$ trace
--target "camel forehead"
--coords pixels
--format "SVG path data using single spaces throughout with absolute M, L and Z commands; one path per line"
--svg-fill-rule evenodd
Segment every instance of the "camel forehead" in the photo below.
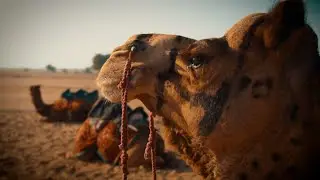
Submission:
M 127 40 L 125 44 L 131 43 L 132 42 L 136 40 L 138 40 L 144 42 L 148 44 L 156 44 L 163 41 L 171 41 L 178 42 L 183 40 L 184 39 L 189 39 L 187 38 L 182 36 L 170 34 L 154 34 L 151 33 L 147 34 L 136 34 L 132 36 Z

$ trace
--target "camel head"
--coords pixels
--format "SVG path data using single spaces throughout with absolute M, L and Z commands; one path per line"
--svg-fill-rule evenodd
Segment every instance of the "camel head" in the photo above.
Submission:
M 30 86 L 30 93 L 39 93 L 40 91 L 40 85 L 32 85 L 34 86 Z
M 151 58 L 149 62 L 153 72 L 167 75 L 161 80 L 151 73 L 141 77 L 149 88 L 131 90 L 131 99 L 137 97 L 151 110 L 159 107 L 158 113 L 166 119 L 166 124 L 180 130 L 190 139 L 197 139 L 212 151 L 215 157 L 215 176 L 230 179 L 258 179 L 276 176 L 285 179 L 294 174 L 284 174 L 299 169 L 300 175 L 313 169 L 306 166 L 318 151 L 310 147 L 319 147 L 320 142 L 312 138 L 319 134 L 316 129 L 319 128 L 319 99 L 319 65 L 318 40 L 316 35 L 305 19 L 304 1 L 295 0 L 279 1 L 268 13 L 251 14 L 243 18 L 228 30 L 223 37 L 199 40 L 194 42 L 184 49 L 180 47 L 173 65 L 172 60 L 159 58 L 159 53 L 153 54 L 149 52 L 145 57 Z M 107 99 L 120 102 L 120 91 L 114 92 L 122 74 L 124 62 L 108 61 L 100 73 L 98 81 Z M 116 83 L 111 83 L 107 78 L 118 76 Z M 198 166 L 194 156 L 190 158 L 194 166 Z M 180 152 L 187 154 L 192 150 L 188 149 Z M 111 66 L 122 66 L 118 70 Z M 199 168 L 206 169 L 207 164 Z M 107 70 L 111 74 L 106 76 Z M 102 82 L 110 82 L 103 85 Z M 257 173 L 251 173 L 254 169 Z
M 132 68 L 129 85 L 130 89 L 128 93 L 128 100 L 132 100 L 140 96 L 145 96 L 149 98 L 156 98 L 157 94 L 157 83 L 159 83 L 159 76 L 169 71 L 174 61 L 176 51 L 186 47 L 195 40 L 181 36 L 161 34 L 139 34 L 131 37 L 122 45 L 114 49 L 109 58 L 101 69 L 97 78 L 97 83 L 100 88 L 101 92 L 106 98 L 112 102 L 120 102 L 121 96 L 121 92 L 117 87 L 122 78 L 124 67 L 128 59 L 131 48 L 135 46 L 136 50 L 132 58 Z

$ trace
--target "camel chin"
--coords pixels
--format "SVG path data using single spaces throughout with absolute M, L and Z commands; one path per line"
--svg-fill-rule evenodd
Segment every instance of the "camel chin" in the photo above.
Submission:
M 121 102 L 121 91 L 119 90 L 109 90 L 111 89 L 107 87 L 109 86 L 98 86 L 100 89 L 101 94 L 104 98 L 113 103 L 116 103 Z

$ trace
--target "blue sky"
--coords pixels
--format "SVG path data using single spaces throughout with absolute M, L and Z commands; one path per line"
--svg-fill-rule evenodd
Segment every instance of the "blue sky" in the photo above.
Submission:
M 48 63 L 60 68 L 83 68 L 91 65 L 91 59 L 95 53 L 109 53 L 115 47 L 121 44 L 131 35 L 139 33 L 158 33 L 177 34 L 197 39 L 222 36 L 227 29 L 244 16 L 256 12 L 266 12 L 276 0 L 143 0 L 52 0 L 0 0 L 0 67 L 17 67 L 44 68 Z M 307 0 L 308 21 L 320 37 L 320 0 Z

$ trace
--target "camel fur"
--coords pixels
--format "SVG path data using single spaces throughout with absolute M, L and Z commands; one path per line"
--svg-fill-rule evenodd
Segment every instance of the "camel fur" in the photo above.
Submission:
M 115 49 L 112 53 L 109 60 L 104 64 L 97 78 L 97 83 L 104 97 L 113 102 L 120 102 L 121 94 L 117 89 L 131 46 L 135 45 L 138 50 L 133 57 L 133 69 L 131 75 L 129 92 L 128 96 L 130 100 L 138 98 L 152 111 L 163 117 L 167 136 L 163 139 L 173 145 L 189 165 L 206 179 L 315 179 L 319 179 L 320 163 L 320 142 L 319 138 L 320 104 L 320 67 L 317 36 L 305 19 L 305 13 L 304 2 L 299 0 L 289 0 L 278 2 L 268 13 L 258 13 L 249 15 L 243 18 L 228 30 L 223 37 L 206 39 L 195 41 L 188 38 L 179 36 L 174 40 L 169 36 L 152 34 L 133 36 L 123 45 Z

